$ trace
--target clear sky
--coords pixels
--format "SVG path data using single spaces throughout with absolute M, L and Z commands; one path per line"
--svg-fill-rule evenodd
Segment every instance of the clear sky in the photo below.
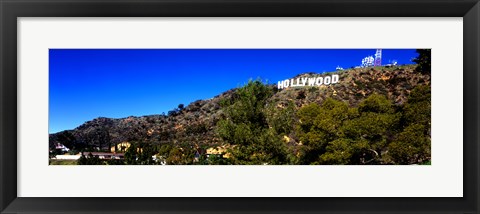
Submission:
M 334 71 L 337 66 L 347 68 L 360 65 L 363 58 L 375 54 L 375 49 L 212 49 L 50 49 L 49 54 L 49 133 L 72 129 L 88 121 L 98 117 L 118 118 L 166 113 L 181 104 L 187 105 L 195 100 L 211 98 L 225 91 L 242 85 L 250 79 L 260 78 L 271 83 L 290 78 L 300 73 Z M 386 64 L 391 60 L 396 60 L 400 64 L 412 64 L 411 59 L 417 56 L 415 49 L 384 49 L 382 63 Z

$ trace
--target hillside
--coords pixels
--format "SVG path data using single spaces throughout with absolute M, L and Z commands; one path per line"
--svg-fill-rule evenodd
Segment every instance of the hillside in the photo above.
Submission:
M 309 103 L 315 102 L 320 104 L 324 100 L 329 97 L 349 103 L 351 106 L 355 106 L 364 98 L 374 93 L 378 93 L 386 96 L 396 104 L 401 104 L 405 102 L 410 91 L 417 85 L 430 85 L 430 75 L 423 75 L 415 71 L 415 65 L 407 65 L 407 66 L 368 68 L 362 68 L 345 70 L 337 72 L 331 72 L 340 75 L 340 79 L 339 83 L 334 85 L 315 87 L 291 88 L 284 89 L 272 97 L 272 102 L 276 102 L 285 103 L 293 100 L 298 108 Z M 294 78 L 300 77 L 323 76 L 330 73 L 320 74 L 309 73 L 295 76 Z
M 216 132 L 217 121 L 225 117 L 222 101 L 233 100 L 237 89 L 232 89 L 208 100 L 196 100 L 185 107 L 181 105 L 166 115 L 153 115 L 115 119 L 100 117 L 87 122 L 72 130 L 68 130 L 49 135 L 49 141 L 51 149 L 58 142 L 75 151 L 90 150 L 108 151 L 113 146 L 122 142 L 141 142 L 153 145 L 177 145 L 183 148 L 206 148 L 224 144 Z M 350 107 L 355 107 L 364 99 L 373 94 L 384 95 L 396 105 L 401 105 L 405 103 L 412 89 L 419 85 L 430 85 L 430 75 L 425 75 L 415 72 L 416 65 L 405 65 L 407 66 L 383 67 L 350 69 L 336 72 L 339 76 L 340 81 L 336 84 L 327 86 L 308 86 L 295 88 L 277 89 L 277 85 L 269 85 L 273 90 L 273 95 L 267 99 L 267 105 L 282 109 L 293 102 L 295 110 L 312 103 L 322 104 L 327 98 L 331 98 L 348 103 Z M 291 78 L 323 76 L 328 74 L 306 73 Z M 294 132 L 285 138 L 294 143 L 298 141 Z

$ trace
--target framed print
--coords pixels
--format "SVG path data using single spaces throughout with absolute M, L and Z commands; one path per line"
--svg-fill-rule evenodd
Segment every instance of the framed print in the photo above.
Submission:
M 171 49 L 49 49 L 49 165 L 297 165 L 431 165 L 431 160 L 431 49 Z M 336 71 L 317 74 L 305 73 L 311 69 L 331 69 Z M 415 140 L 406 136 L 414 136 L 423 140 Z M 281 69 L 295 64 L 295 68 Z M 228 78 L 221 74 L 228 70 Z M 100 71 L 102 75 L 91 81 Z M 146 115 L 124 117 L 120 115 Z M 172 106 L 161 110 L 160 106 Z M 102 116 L 92 119 L 93 114 Z M 289 75 L 298 77 L 284 79 Z M 267 83 L 269 79 L 277 84 Z
M 1 1 L 2 24 L 1 91 L 1 192 L 0 205 L 2 213 L 96 212 L 169 213 L 187 212 L 252 213 L 365 213 L 478 213 L 478 167 L 478 36 L 479 1 L 321 1 L 162 1 L 19 1 Z

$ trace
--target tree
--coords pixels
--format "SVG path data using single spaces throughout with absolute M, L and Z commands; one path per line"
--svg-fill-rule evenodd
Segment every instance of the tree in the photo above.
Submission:
M 206 154 L 201 154 L 203 155 L 200 155 L 197 163 L 195 164 L 200 165 L 229 165 L 230 163 L 228 159 L 223 157 L 223 154 L 211 154 L 207 156 Z
M 277 134 L 282 135 L 288 135 L 293 129 L 295 121 L 296 115 L 295 107 L 294 103 L 290 101 L 285 107 L 279 107 L 276 105 L 271 105 L 266 108 L 266 112 L 267 120 L 268 124 L 274 129 Z
M 323 164 L 341 165 L 350 164 L 350 161 L 354 152 L 354 149 L 352 145 L 353 143 L 350 139 L 340 138 L 333 141 L 329 142 L 327 146 L 326 147 L 326 152 L 320 156 L 320 162 Z
M 137 148 L 135 144 L 136 143 L 131 143 L 131 144 L 126 151 L 124 155 L 126 165 L 136 165 L 137 163 Z
M 297 114 L 298 115 L 299 123 L 297 130 L 300 140 L 303 145 L 302 154 L 300 162 L 303 164 L 368 164 L 383 163 L 382 154 L 398 129 L 401 114 L 396 111 L 392 102 L 382 95 L 374 94 L 360 102 L 357 108 L 353 107 L 349 107 L 347 103 L 328 98 L 320 106 L 314 103 L 300 108 Z
M 81 157 L 77 160 L 77 165 L 102 165 L 103 163 L 104 162 L 97 157 L 92 155 L 94 154 L 90 153 L 86 156 L 82 153 Z
M 137 157 L 136 164 L 141 165 L 151 165 L 155 164 L 155 162 L 152 157 L 154 154 L 155 156 L 155 151 L 154 147 L 150 144 L 146 143 L 139 143 L 139 144 L 136 150 L 136 155 Z
M 389 154 L 395 164 L 417 164 L 426 161 L 430 160 L 431 153 L 430 152 L 430 139 L 423 133 L 424 127 L 420 124 L 413 124 L 407 127 L 406 127 L 404 131 L 400 133 L 396 139 L 389 146 Z
M 83 153 L 82 153 L 80 157 L 77 161 L 77 165 L 88 165 L 87 163 L 87 159 Z
M 178 107 L 179 111 L 183 110 L 184 108 L 184 104 L 179 104 Z
M 352 156 L 351 164 L 357 164 L 378 163 L 382 162 L 382 154 L 389 142 L 398 131 L 398 127 L 402 113 L 396 112 L 392 102 L 382 95 L 373 94 L 361 102 L 358 107 L 358 116 L 346 122 L 343 128 L 345 137 L 353 140 L 354 144 L 352 146 L 356 148 L 354 153 Z
M 286 148 L 279 135 L 274 132 L 270 127 L 267 120 L 267 116 L 265 108 L 267 101 L 273 94 L 273 89 L 265 85 L 259 80 L 252 81 L 250 80 L 246 85 L 236 90 L 231 99 L 222 101 L 224 115 L 224 119 L 218 120 L 216 132 L 225 144 L 233 145 L 229 151 L 231 154 L 231 160 L 235 164 L 285 164 L 287 160 Z
M 106 162 L 107 165 L 124 165 L 125 163 L 123 160 L 119 159 L 108 159 Z
M 405 127 L 401 132 L 389 146 L 388 149 L 388 154 L 394 164 L 417 164 L 430 161 L 431 153 L 430 145 L 431 147 L 431 90 L 429 85 L 421 85 L 416 87 L 412 90 L 404 107 L 402 108 L 404 113 L 402 119 L 403 127 Z
M 178 115 L 179 111 L 176 107 L 175 109 L 168 111 L 168 116 L 170 117 L 174 117 Z
M 414 88 L 411 92 L 405 105 L 403 110 L 404 112 L 403 119 L 406 126 L 416 123 L 423 125 L 425 129 L 425 134 L 429 134 L 431 123 L 431 90 L 430 86 L 426 85 L 421 85 Z
M 346 103 L 329 98 L 327 98 L 322 104 L 321 106 L 315 103 L 310 104 L 299 109 L 298 113 L 299 123 L 297 130 L 300 142 L 304 145 L 302 152 L 301 163 L 304 164 L 317 164 L 321 163 L 321 155 L 324 154 L 329 143 L 337 139 L 342 138 L 343 134 L 341 128 L 346 120 L 350 118 L 352 113 Z
M 419 55 L 418 54 L 417 58 L 413 59 L 413 62 L 417 63 L 417 66 L 416 71 L 417 71 L 423 74 L 430 74 L 431 72 L 431 49 L 417 49 L 416 51 Z

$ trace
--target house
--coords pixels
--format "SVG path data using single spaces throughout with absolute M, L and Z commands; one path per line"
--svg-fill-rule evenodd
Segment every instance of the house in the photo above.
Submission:
M 63 155 L 57 155 L 51 159 L 64 160 L 78 160 L 81 156 L 80 152 L 79 154 L 75 155 L 71 155 L 67 154 Z
M 63 152 L 67 152 L 71 150 L 64 145 L 60 143 L 56 143 L 55 145 L 55 149 L 58 150 L 62 151 Z
M 100 159 L 124 159 L 124 154 L 122 153 L 117 153 L 99 152 L 86 152 L 82 153 L 87 157 L 91 155 L 90 154 L 94 157 L 98 157 Z
M 110 149 L 110 150 L 112 153 L 119 152 L 125 152 L 131 145 L 130 143 L 125 141 L 125 142 L 120 143 L 115 146 L 112 146 Z
M 205 154 L 206 154 L 207 157 L 210 157 L 210 155 L 215 155 L 224 158 L 228 158 L 230 157 L 230 153 L 228 153 L 227 148 L 226 146 L 221 146 L 217 147 L 212 147 L 207 149 Z
M 84 157 L 89 157 L 90 155 L 90 153 L 93 157 L 97 157 L 97 158 L 106 160 L 107 159 L 124 159 L 124 154 L 122 153 L 117 153 L 99 152 L 83 152 Z M 79 153 L 75 155 L 63 154 L 65 155 L 57 155 L 51 159 L 64 160 L 77 160 L 83 155 L 80 153 Z

